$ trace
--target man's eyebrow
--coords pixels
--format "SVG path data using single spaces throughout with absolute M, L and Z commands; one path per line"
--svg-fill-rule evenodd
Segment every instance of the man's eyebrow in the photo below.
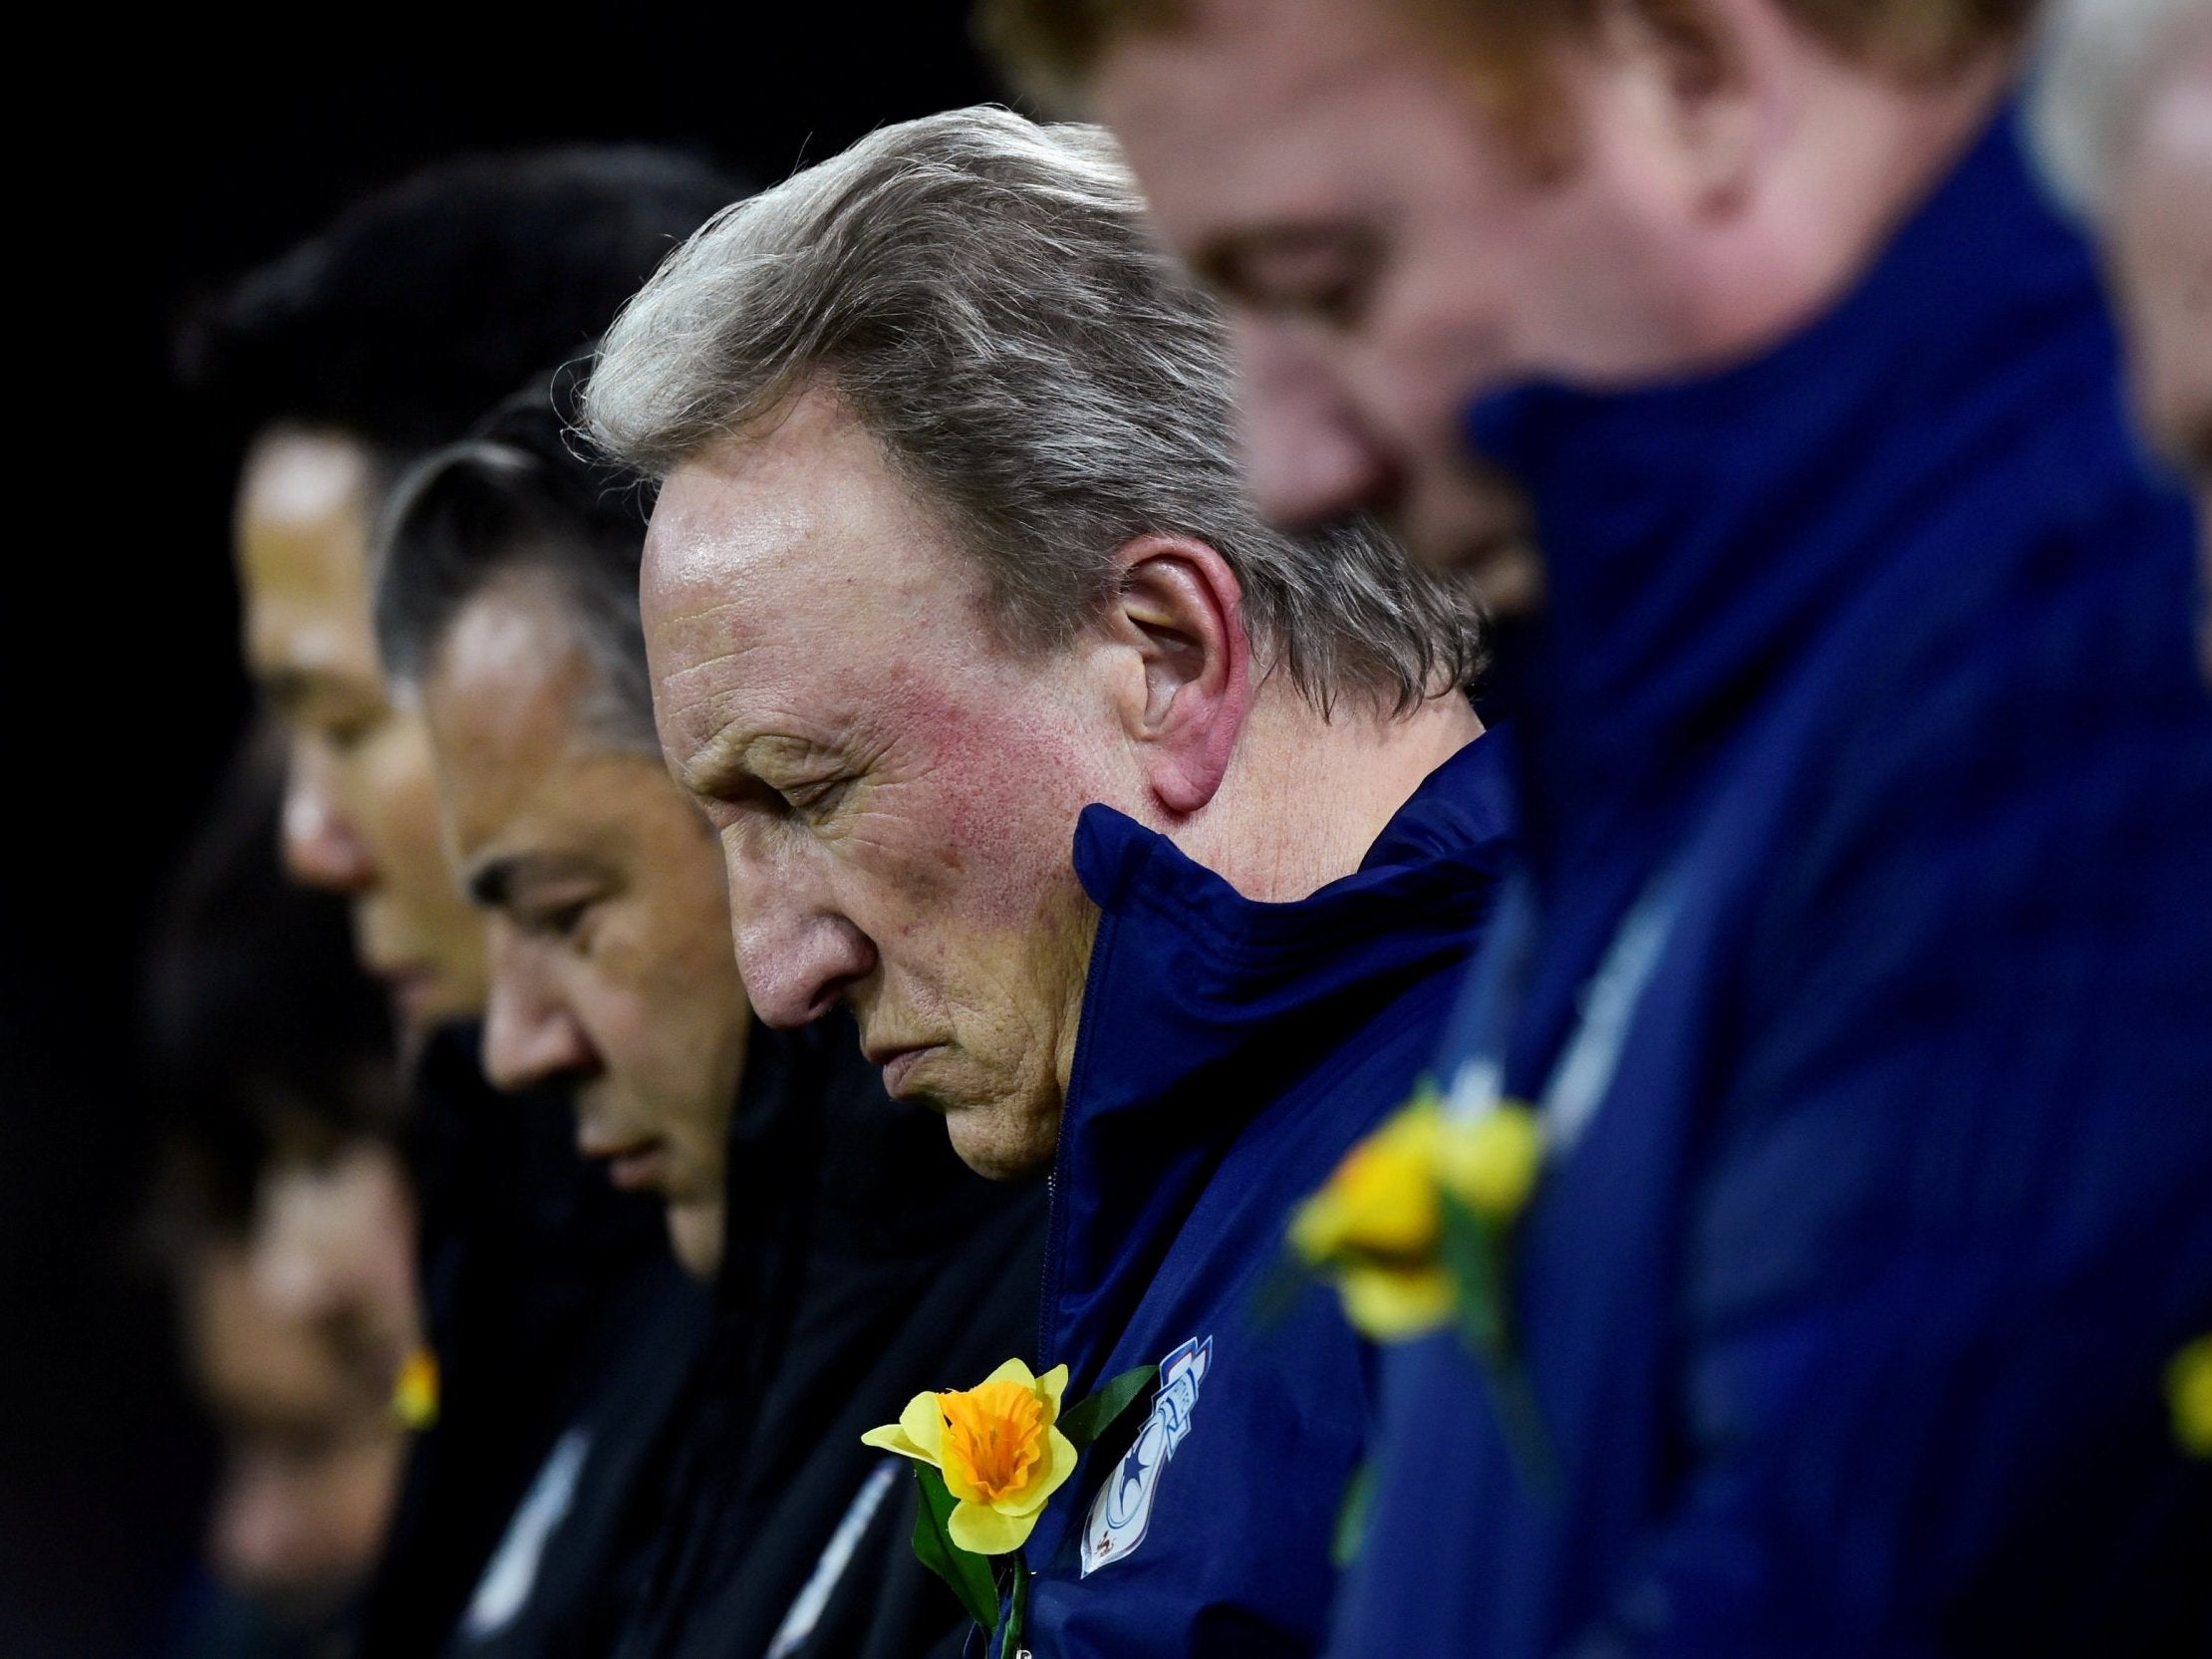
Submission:
M 682 766 L 682 780 L 686 788 L 696 795 L 715 796 L 728 793 L 749 782 L 761 782 L 761 766 L 795 766 L 826 751 L 822 745 L 803 737 L 777 732 L 745 732 L 731 726 L 704 741 Z
M 495 857 L 469 871 L 466 886 L 470 901 L 480 908 L 498 910 L 514 904 L 518 892 L 531 886 L 596 874 L 598 869 L 589 860 L 574 854 L 528 852 Z
M 680 761 L 675 768 L 680 783 L 688 793 L 711 797 L 722 793 L 749 774 L 745 761 L 752 739 L 736 728 L 724 726 Z
M 1224 229 L 1200 242 L 1190 262 L 1201 277 L 1217 287 L 1235 287 L 1248 278 L 1247 267 L 1263 257 L 1282 258 L 1315 253 L 1358 252 L 1372 246 L 1373 236 L 1362 227 L 1347 223 L 1314 224 L 1284 221 L 1265 221 Z

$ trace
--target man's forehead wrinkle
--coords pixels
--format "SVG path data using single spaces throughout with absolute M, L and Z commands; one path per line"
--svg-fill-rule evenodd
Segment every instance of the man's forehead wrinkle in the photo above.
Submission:
M 727 742 L 745 739 L 748 732 L 781 727 L 797 733 L 816 728 L 825 732 L 834 723 L 824 716 L 825 691 L 819 677 L 797 684 L 782 669 L 771 641 L 754 640 L 729 643 L 726 648 L 668 669 L 660 682 L 670 723 L 694 751 L 713 741 Z
M 848 723 L 817 709 L 811 712 L 788 710 L 780 704 L 757 705 L 735 704 L 733 693 L 696 704 L 679 734 L 688 740 L 689 751 L 675 761 L 686 788 L 708 794 L 746 777 L 784 781 L 800 770 L 819 770 L 824 760 L 843 759 L 847 751 Z
M 908 666 L 895 620 L 854 633 L 850 608 L 833 604 L 814 607 L 781 634 L 770 634 L 751 605 L 739 600 L 667 621 L 661 631 L 673 658 L 660 677 L 664 722 L 683 750 L 681 769 L 695 780 L 712 767 L 750 764 L 750 747 L 766 740 L 787 760 L 801 745 L 816 750 L 841 750 L 912 705 L 923 677 Z M 910 627 L 926 601 L 919 587 L 898 606 Z

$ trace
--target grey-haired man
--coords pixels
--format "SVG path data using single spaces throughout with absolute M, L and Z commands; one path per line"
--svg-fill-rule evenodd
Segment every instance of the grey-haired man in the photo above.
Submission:
M 1250 1321 L 1252 1291 L 1279 1259 L 1286 1213 L 1412 1085 L 1484 914 L 1502 842 L 1492 751 L 1464 693 L 1480 657 L 1474 610 L 1362 520 L 1292 540 L 1259 522 L 1236 477 L 1227 331 L 1151 238 L 1119 155 L 1100 133 L 975 109 L 888 130 L 715 222 L 668 262 L 611 333 L 588 395 L 588 424 L 614 453 L 665 479 L 644 561 L 644 611 L 662 739 L 673 769 L 720 835 L 741 967 L 761 1017 L 788 1026 L 847 1005 L 891 1093 L 943 1111 L 956 1149 L 986 1174 L 1054 1173 L 1040 1360 L 1070 1366 L 1070 1401 L 1129 1369 L 1157 1363 L 1166 1382 L 1046 1505 L 1027 1546 L 1035 1649 L 1060 1656 L 1314 1652 L 1327 1625 L 1332 1527 L 1365 1442 L 1371 1355 L 1316 1293 L 1267 1331 Z

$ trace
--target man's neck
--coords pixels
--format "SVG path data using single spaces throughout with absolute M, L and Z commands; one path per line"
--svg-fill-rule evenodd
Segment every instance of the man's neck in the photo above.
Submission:
M 1268 683 L 1239 738 L 1237 757 L 1217 796 L 1204 812 L 1170 834 L 1185 853 L 1220 874 L 1246 898 L 1269 903 L 1296 901 L 1356 870 L 1376 838 L 1432 771 L 1484 731 L 1467 698 L 1456 693 L 1430 700 L 1412 714 L 1398 715 L 1341 702 L 1327 721 L 1282 676 Z

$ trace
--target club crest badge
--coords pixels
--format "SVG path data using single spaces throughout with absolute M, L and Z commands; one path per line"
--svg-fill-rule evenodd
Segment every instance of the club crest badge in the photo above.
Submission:
M 1158 1390 L 1151 1414 L 1126 1454 L 1104 1480 L 1090 1510 L 1081 1544 L 1081 1571 L 1084 1575 L 1134 1552 L 1145 1536 L 1160 1479 L 1169 1461 L 1190 1432 L 1198 1391 L 1211 1362 L 1212 1336 L 1185 1341 L 1160 1362 Z

